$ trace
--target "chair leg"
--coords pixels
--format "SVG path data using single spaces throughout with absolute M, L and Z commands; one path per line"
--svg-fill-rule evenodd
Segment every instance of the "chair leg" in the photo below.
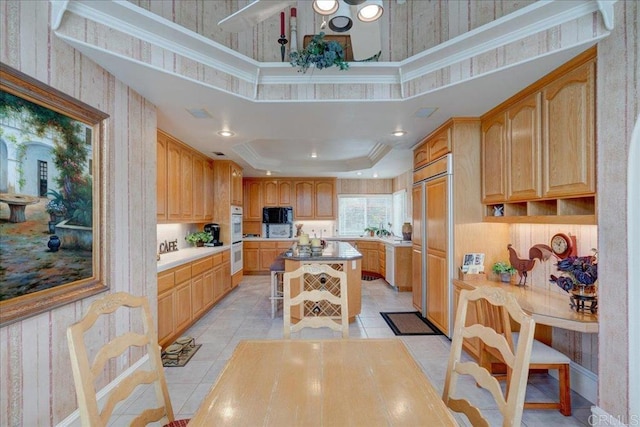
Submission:
M 559 379 L 559 400 L 560 412 L 565 416 L 571 416 L 572 412 L 571 403 L 570 373 L 569 365 L 568 364 L 564 364 L 559 367 L 558 371 Z
M 271 271 L 271 314 L 272 320 L 275 316 L 276 306 L 277 302 L 276 298 L 277 290 L 277 272 L 275 271 Z

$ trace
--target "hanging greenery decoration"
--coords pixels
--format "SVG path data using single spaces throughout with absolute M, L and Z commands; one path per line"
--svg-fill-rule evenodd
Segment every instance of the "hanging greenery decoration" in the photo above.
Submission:
M 298 72 L 305 73 L 312 64 L 319 69 L 328 68 L 336 65 L 340 70 L 348 70 L 349 64 L 345 59 L 344 47 L 339 43 L 335 41 L 325 41 L 325 32 L 321 32 L 315 35 L 309 43 L 303 50 L 290 52 L 290 64 L 294 67 L 299 67 Z

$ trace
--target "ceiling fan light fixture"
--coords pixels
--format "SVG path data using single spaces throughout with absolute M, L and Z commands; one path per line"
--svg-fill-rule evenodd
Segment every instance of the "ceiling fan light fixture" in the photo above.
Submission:
M 321 15 L 326 15 L 324 16 L 330 15 L 334 13 L 338 10 L 339 5 L 337 0 L 313 0 L 312 7 L 315 12 Z
M 371 0 L 366 4 L 359 7 L 357 16 L 360 21 L 365 22 L 373 22 L 377 20 L 383 15 L 384 9 L 382 4 L 382 0 Z
M 343 0 L 344 2 L 345 3 L 352 6 L 356 6 L 361 4 L 365 2 L 367 0 Z
M 343 32 L 350 30 L 353 25 L 350 11 L 350 7 L 346 2 L 341 2 L 335 15 L 329 20 L 328 25 L 331 30 L 338 33 Z

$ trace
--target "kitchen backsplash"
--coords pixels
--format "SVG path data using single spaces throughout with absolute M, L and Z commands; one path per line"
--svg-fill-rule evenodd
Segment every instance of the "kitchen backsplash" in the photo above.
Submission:
M 331 237 L 336 236 L 337 232 L 336 228 L 337 226 L 335 221 L 294 221 L 294 228 L 293 232 L 295 237 L 296 231 L 296 226 L 302 225 L 302 231 L 310 236 L 314 236 L 314 234 L 318 237 Z
M 186 235 L 195 231 L 202 231 L 202 224 L 157 224 L 157 239 L 156 250 L 158 251 L 161 243 L 174 241 L 177 240 L 178 249 L 184 249 L 194 246 L 185 240 Z

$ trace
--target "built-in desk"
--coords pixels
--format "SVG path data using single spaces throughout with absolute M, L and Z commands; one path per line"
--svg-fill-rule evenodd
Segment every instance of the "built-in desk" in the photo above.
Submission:
M 463 289 L 474 289 L 478 287 L 498 287 L 514 294 L 524 311 L 532 315 L 537 324 L 546 325 L 586 333 L 598 333 L 598 316 L 589 312 L 577 312 L 569 307 L 569 294 L 565 293 L 552 292 L 548 290 L 531 286 L 518 286 L 485 280 L 460 280 L 454 279 L 454 286 Z

